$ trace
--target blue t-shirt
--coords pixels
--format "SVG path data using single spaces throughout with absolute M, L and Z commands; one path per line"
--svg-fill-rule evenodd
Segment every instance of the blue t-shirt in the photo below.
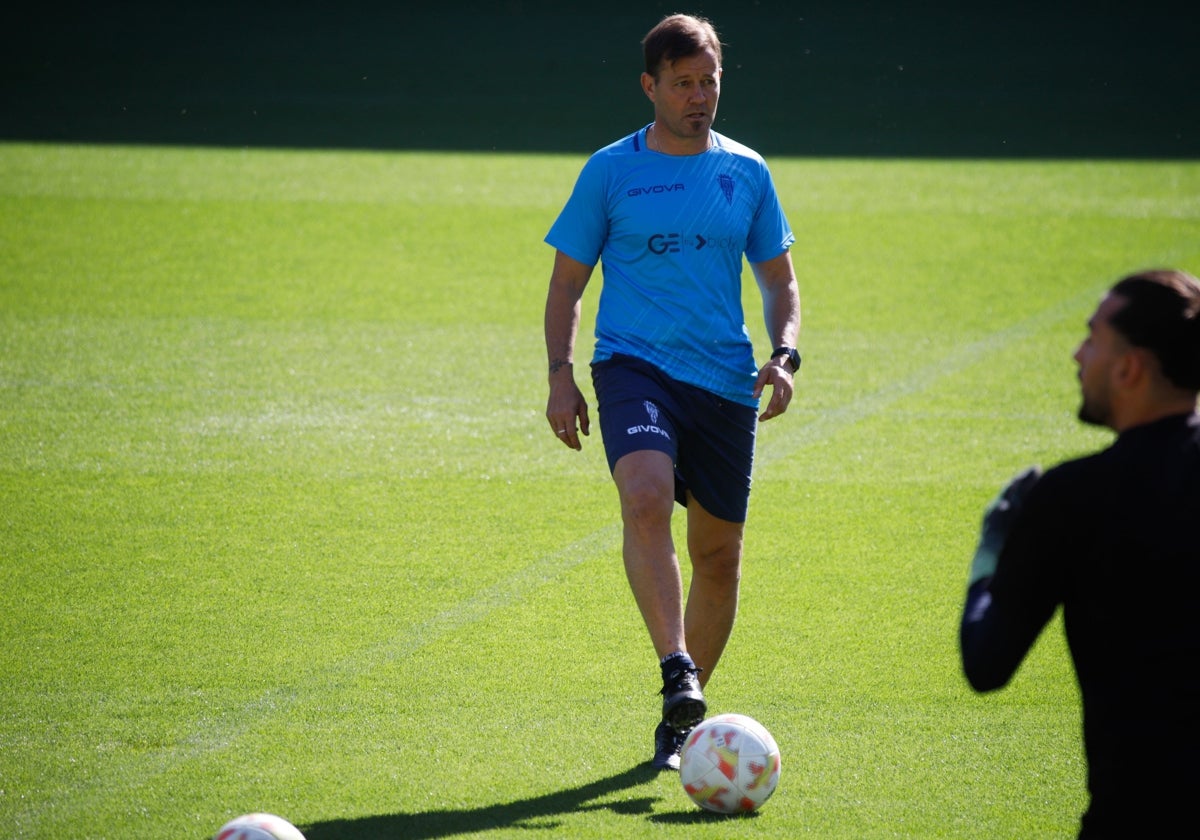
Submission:
M 595 363 L 618 353 L 641 357 L 674 378 L 743 404 L 756 406 L 753 391 L 757 369 L 741 303 L 742 256 L 755 264 L 781 255 L 794 241 L 765 162 L 756 152 L 713 131 L 713 147 L 693 156 L 671 156 L 647 149 L 644 128 L 594 153 L 584 165 L 572 194 L 544 241 L 587 266 L 602 260 L 603 282 L 596 322 Z

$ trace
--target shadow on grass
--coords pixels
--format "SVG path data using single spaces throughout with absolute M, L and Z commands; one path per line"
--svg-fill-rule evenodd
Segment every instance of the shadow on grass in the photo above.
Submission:
M 645 762 L 618 774 L 582 786 L 536 797 L 471 809 L 399 813 L 317 823 L 302 828 L 307 840 L 366 840 L 438 838 L 489 830 L 516 827 L 553 830 L 560 827 L 559 816 L 581 812 L 606 811 L 631 816 L 650 815 L 657 797 L 650 796 L 614 802 L 592 802 L 598 798 L 647 783 L 660 774 Z M 698 811 L 693 813 L 662 815 L 650 818 L 670 817 L 670 824 L 689 824 L 706 816 Z

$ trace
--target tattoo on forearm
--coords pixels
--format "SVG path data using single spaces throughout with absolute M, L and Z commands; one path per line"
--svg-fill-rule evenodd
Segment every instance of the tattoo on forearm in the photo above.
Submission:
M 562 359 L 552 359 L 549 364 L 549 372 L 551 375 L 556 373 L 564 367 L 572 367 L 572 362 Z

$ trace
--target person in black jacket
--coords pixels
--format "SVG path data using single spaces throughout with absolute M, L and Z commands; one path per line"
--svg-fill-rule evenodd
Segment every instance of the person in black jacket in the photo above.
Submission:
M 1125 277 L 1109 291 L 1089 321 L 1089 333 L 1075 354 L 1082 394 L 1081 421 L 1114 429 L 1118 436 L 1110 448 L 1040 473 L 1035 466 L 1018 475 L 988 508 L 971 570 L 960 630 L 962 665 L 970 685 L 981 693 L 1005 686 L 1060 603 L 1067 637 L 1081 692 L 1090 804 L 1081 821 L 1080 838 L 1172 836 L 1194 821 L 1191 804 L 1200 778 L 1200 468 L 1200 417 L 1196 414 L 1200 380 L 1200 281 L 1181 270 L 1152 270 Z

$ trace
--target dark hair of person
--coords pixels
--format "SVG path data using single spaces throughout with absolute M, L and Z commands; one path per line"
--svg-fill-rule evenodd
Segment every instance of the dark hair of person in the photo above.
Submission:
M 1110 323 L 1130 344 L 1151 351 L 1158 361 L 1164 376 L 1176 387 L 1200 393 L 1200 280 L 1186 272 L 1170 269 L 1156 269 L 1138 272 L 1123 278 L 1112 288 L 1111 293 L 1125 299 L 1126 303 L 1110 318 Z
M 665 17 L 644 37 L 642 44 L 646 72 L 657 79 L 660 70 L 664 64 L 669 65 L 680 59 L 694 55 L 710 47 L 715 53 L 719 67 L 722 63 L 722 46 L 715 28 L 708 19 L 688 15 L 676 14 Z

